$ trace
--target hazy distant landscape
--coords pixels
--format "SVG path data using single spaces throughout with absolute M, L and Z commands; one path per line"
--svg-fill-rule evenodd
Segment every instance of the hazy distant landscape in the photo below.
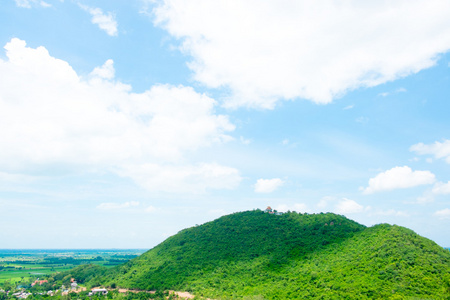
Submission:
M 0 285 L 6 281 L 11 283 L 27 285 L 33 278 L 38 278 L 58 272 L 65 271 L 82 264 L 96 264 L 108 267 L 114 266 L 125 262 L 142 254 L 146 250 L 128 249 L 0 249 Z

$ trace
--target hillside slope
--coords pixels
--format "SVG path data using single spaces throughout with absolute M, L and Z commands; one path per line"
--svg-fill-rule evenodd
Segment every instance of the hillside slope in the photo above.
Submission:
M 416 298 L 428 299 L 450 299 L 450 252 L 406 228 L 384 224 L 368 228 L 342 216 L 333 214 L 308 214 L 288 213 L 281 215 L 270 215 L 258 210 L 232 214 L 202 225 L 183 230 L 149 251 L 121 266 L 99 272 L 105 275 L 88 278 L 91 283 L 147 290 L 159 290 L 170 289 L 190 291 L 197 295 L 220 299 L 241 299 L 245 297 L 265 299 L 400 299 Z M 81 269 L 74 272 L 82 274 Z
M 258 277 L 245 277 L 246 286 L 241 288 L 237 285 L 238 294 L 255 295 L 262 295 L 267 299 L 450 299 L 450 252 L 440 247 L 430 240 L 426 239 L 403 227 L 381 224 L 361 231 L 341 243 L 332 244 L 301 259 L 293 260 L 291 264 L 276 272 L 270 272 Z M 217 274 L 211 281 L 221 282 L 215 290 L 221 290 L 222 295 L 233 297 L 232 293 L 227 292 L 226 286 L 230 286 L 230 282 L 224 274 Z M 200 291 L 209 288 L 207 284 L 197 290 Z
M 294 213 L 290 213 L 277 216 L 257 211 L 249 211 L 225 216 L 203 225 L 186 229 L 171 237 L 156 247 L 118 269 L 113 276 L 118 285 L 143 289 L 148 289 L 188 288 L 190 282 L 200 277 L 207 277 L 218 268 L 241 262 L 247 264 L 255 259 L 266 261 L 264 268 L 269 269 L 276 269 L 281 267 L 292 259 L 302 257 L 328 244 L 340 241 L 365 228 L 364 226 L 338 215 L 331 214 L 305 215 Z M 326 226 L 327 223 L 337 224 L 334 226 Z

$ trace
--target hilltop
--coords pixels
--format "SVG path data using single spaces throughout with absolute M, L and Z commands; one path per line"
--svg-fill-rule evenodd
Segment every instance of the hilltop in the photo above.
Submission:
M 183 230 L 147 252 L 123 265 L 108 270 L 97 267 L 94 274 L 91 267 L 82 267 L 72 270 L 72 274 L 79 280 L 95 285 L 102 284 L 106 286 L 130 288 L 145 290 L 186 290 L 198 295 L 219 299 L 254 297 L 262 299 L 295 299 L 314 298 L 339 299 L 343 298 L 356 299 L 403 299 L 407 296 L 434 299 L 450 299 L 450 253 L 433 242 L 416 234 L 410 230 L 396 225 L 381 224 L 368 228 L 342 216 L 330 213 L 306 214 L 291 212 L 280 215 L 269 214 L 256 210 L 231 214 L 208 223 Z

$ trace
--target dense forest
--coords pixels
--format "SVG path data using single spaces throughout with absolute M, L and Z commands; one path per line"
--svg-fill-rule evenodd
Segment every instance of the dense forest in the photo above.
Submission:
M 403 227 L 382 224 L 367 228 L 342 216 L 330 213 L 322 214 L 304 214 L 293 212 L 277 215 L 255 210 L 228 215 L 208 223 L 183 230 L 149 251 L 123 265 L 109 269 L 99 266 L 82 266 L 58 275 L 55 280 L 68 280 L 72 275 L 80 282 L 93 286 L 120 287 L 144 290 L 180 290 L 189 291 L 196 295 L 219 299 L 450 299 L 450 255 L 449 251 Z

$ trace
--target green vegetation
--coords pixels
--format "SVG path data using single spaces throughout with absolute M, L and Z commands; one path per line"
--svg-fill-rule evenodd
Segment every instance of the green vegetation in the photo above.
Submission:
M 450 299 L 450 253 L 429 240 L 424 238 L 405 228 L 383 224 L 367 228 L 342 216 L 333 214 L 309 214 L 287 213 L 279 216 L 264 213 L 258 210 L 228 215 L 203 225 L 183 230 L 153 249 L 121 266 L 106 271 L 102 277 L 97 279 L 105 284 L 147 290 L 161 290 L 170 289 L 190 291 L 197 295 L 221 299 L 263 297 L 260 299 L 402 299 L 409 297 L 436 299 Z
M 149 251 L 121 265 L 110 268 L 97 264 L 83 265 L 50 277 L 49 281 L 55 285 L 69 284 L 72 277 L 88 288 L 102 286 L 112 289 L 107 298 L 114 299 L 163 299 L 165 290 L 189 291 L 199 297 L 218 299 L 450 299 L 450 251 L 440 247 L 433 242 L 416 234 L 410 230 L 399 226 L 382 224 L 368 228 L 342 216 L 334 214 L 302 214 L 291 212 L 280 215 L 268 214 L 258 210 L 228 215 L 203 225 L 183 230 Z M 135 289 L 134 293 L 118 294 L 117 287 Z M 158 291 L 152 295 L 145 291 Z M 82 294 L 78 294 L 78 299 L 84 299 Z
M 7 287 L 20 285 L 27 286 L 38 277 L 44 277 L 57 272 L 61 272 L 69 270 L 77 266 L 91 263 L 108 267 L 116 266 L 136 257 L 144 252 L 143 250 L 128 249 L 122 250 L 49 250 L 38 250 L 32 249 L 24 250 L 0 249 L 0 288 L 6 284 Z
M 249 211 L 226 216 L 198 227 L 189 228 L 170 238 L 150 251 L 109 273 L 107 278 L 120 286 L 139 288 L 144 290 L 176 288 L 189 290 L 193 288 L 190 284 L 200 277 L 208 277 L 219 269 L 228 268 L 232 265 L 242 263 L 246 265 L 253 261 L 264 262 L 260 271 L 265 273 L 271 270 L 278 270 L 295 258 L 300 258 L 331 243 L 337 242 L 363 229 L 362 225 L 337 215 L 330 214 L 314 215 L 291 213 L 276 216 L 257 211 Z M 325 223 L 334 224 L 326 227 Z

